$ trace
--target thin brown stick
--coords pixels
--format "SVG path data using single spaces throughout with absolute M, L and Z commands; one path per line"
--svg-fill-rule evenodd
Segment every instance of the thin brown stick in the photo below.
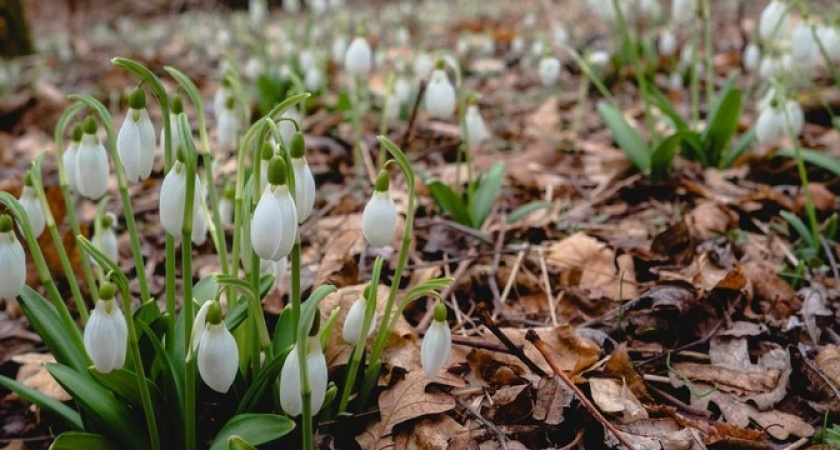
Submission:
M 574 391 L 580 401 L 591 415 L 603 425 L 627 448 L 631 450 L 635 450 L 635 448 L 619 430 L 615 428 L 585 396 L 582 392 L 563 371 L 548 351 L 545 344 L 533 329 L 529 329 L 526 334 L 526 339 L 531 342 L 535 346 L 545 359 L 556 375 L 560 377 L 567 386 Z
M 495 435 L 498 442 L 503 450 L 507 450 L 507 440 L 505 436 L 496 425 L 480 414 L 472 408 L 465 402 L 461 399 L 457 397 L 452 397 L 455 399 L 456 403 L 473 416 Z
M 477 308 L 478 316 L 484 326 L 506 346 L 514 356 L 518 358 L 535 374 L 541 377 L 546 377 L 548 374 L 543 370 L 532 360 L 525 354 L 523 348 L 513 343 L 495 323 L 490 315 L 484 302 L 479 302 Z
M 427 84 L 427 80 L 421 80 L 419 89 L 412 110 L 407 128 L 401 140 L 399 148 L 406 149 L 411 137 L 411 133 L 413 129 L 415 123 L 421 100 L 423 97 Z

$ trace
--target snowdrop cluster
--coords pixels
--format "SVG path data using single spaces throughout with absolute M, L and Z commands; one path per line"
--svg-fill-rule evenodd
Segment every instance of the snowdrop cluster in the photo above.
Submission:
M 769 148 L 777 146 L 786 135 L 792 139 L 796 139 L 802 131 L 804 124 L 804 113 L 799 103 L 792 99 L 780 101 L 776 98 L 772 98 L 761 110 L 756 123 L 756 137 L 758 142 L 762 148 Z M 772 95 L 775 95 L 775 91 L 771 89 Z

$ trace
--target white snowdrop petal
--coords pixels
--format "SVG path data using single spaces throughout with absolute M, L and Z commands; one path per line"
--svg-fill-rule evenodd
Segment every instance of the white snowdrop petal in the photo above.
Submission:
M 25 284 L 26 270 L 25 256 L 23 248 L 19 240 L 15 238 L 13 231 L 5 233 L 0 233 L 0 297 L 8 299 L 15 298 L 20 292 Z
M 186 169 L 177 162 L 170 170 L 165 177 L 161 185 L 159 202 L 160 220 L 166 231 L 174 236 L 180 236 L 183 222 L 185 197 L 186 191 Z
M 251 224 L 251 243 L 255 252 L 260 258 L 272 260 L 280 245 L 280 232 L 282 208 L 274 197 L 270 186 L 266 186 L 265 190 L 258 203 Z
M 140 171 L 140 179 L 144 180 L 149 177 L 154 166 L 155 148 L 155 130 L 150 118 L 147 110 L 144 108 L 140 110 L 140 119 L 137 123 L 139 129 L 141 146 Z
M 439 321 L 435 320 L 427 331 L 422 343 L 421 350 L 421 363 L 427 377 L 434 377 L 443 367 L 448 360 L 451 350 L 451 333 L 449 328 L 445 321 Z
M 234 206 L 233 201 L 227 198 L 223 198 L 219 200 L 219 208 L 218 212 L 220 220 L 223 225 L 229 225 L 233 223 L 233 214 Z
M 234 149 L 236 145 L 238 124 L 233 110 L 231 109 L 225 108 L 219 116 L 217 123 L 217 133 L 220 147 L 225 150 L 230 150 Z
M 789 16 L 787 15 L 785 2 L 781 0 L 772 0 L 765 8 L 762 12 L 759 21 L 759 35 L 762 41 L 768 42 L 776 37 L 780 33 L 784 33 L 789 24 Z
M 776 145 L 783 134 L 784 126 L 784 118 L 779 113 L 776 108 L 771 107 L 764 110 L 760 114 L 756 124 L 756 136 L 759 143 L 764 146 L 771 146 Z
M 342 338 L 349 344 L 355 345 L 358 341 L 363 325 L 366 307 L 366 302 L 364 298 L 361 297 L 355 301 L 347 315 L 342 330 Z M 368 329 L 366 336 L 369 336 L 375 327 L 375 316 Z
M 761 52 L 759 47 L 755 43 L 751 43 L 746 46 L 744 51 L 743 58 L 743 64 L 746 69 L 752 74 L 758 68 L 761 57 Z
M 280 208 L 279 242 L 275 252 L 270 259 L 277 261 L 290 254 L 297 236 L 298 230 L 298 223 L 296 206 L 287 185 L 281 185 L 276 188 L 273 194 Z
M 475 105 L 470 105 L 467 110 L 465 117 L 465 123 L 467 135 L 470 144 L 479 144 L 487 138 L 487 129 L 484 121 L 477 106 Z
M 390 195 L 387 191 L 375 191 L 373 195 L 363 211 L 361 222 L 363 234 L 371 246 L 376 247 L 383 247 L 389 244 L 392 240 L 396 231 L 397 225 L 397 216 L 396 207 Z
M 101 251 L 110 259 L 115 262 L 119 263 L 117 238 L 113 228 L 106 228 L 108 229 L 103 229 L 101 235 L 94 236 L 94 242 Z
M 349 73 L 357 75 L 366 75 L 370 73 L 372 69 L 373 59 L 371 47 L 363 37 L 358 36 L 351 42 L 346 51 L 344 61 L 344 67 Z
M 116 367 L 117 345 L 117 332 L 115 328 L 115 323 L 112 319 L 111 315 L 106 312 L 106 301 L 99 300 L 96 306 L 90 316 L 85 328 L 83 338 L 85 349 L 95 366 L 97 371 L 101 373 L 109 373 Z M 117 307 L 112 304 L 112 308 Z
M 19 201 L 27 216 L 32 231 L 36 238 L 40 236 L 44 230 L 46 222 L 45 213 L 40 202 L 37 197 L 33 186 L 24 186 Z
M 79 144 L 76 142 L 71 142 L 68 147 L 62 155 L 68 186 L 73 193 L 78 193 L 78 187 L 76 181 L 76 159 L 77 157 Z
M 444 119 L 451 118 L 455 110 L 456 98 L 455 88 L 450 82 L 444 70 L 440 69 L 435 69 L 431 76 L 431 78 L 426 90 L 424 98 L 426 107 L 430 117 Z
M 181 138 L 177 119 L 177 115 L 170 113 L 171 132 L 172 138 L 172 147 L 171 149 L 174 155 L 178 148 L 181 144 Z M 164 129 L 162 127 L 160 134 L 160 145 L 161 149 L 165 149 L 166 145 L 166 138 Z
M 288 120 L 277 122 L 284 145 L 288 147 L 291 143 L 292 138 L 296 131 L 294 124 Z M 288 109 L 281 116 L 287 118 L 300 122 L 301 118 L 300 113 L 295 109 Z
M 328 370 L 326 360 L 322 350 L 319 337 L 316 336 L 307 338 L 311 352 L 307 356 L 307 375 L 311 393 L 311 409 L 313 415 L 318 413 L 322 407 L 324 402 L 328 381 Z
M 298 220 L 300 224 L 309 217 L 314 206 L 315 194 L 315 184 L 313 175 L 307 163 L 304 158 L 292 158 L 292 164 L 296 181 L 295 190 L 295 202 Z
M 123 313 L 114 301 L 111 316 L 111 320 L 113 321 L 115 333 L 115 351 L 114 368 L 118 369 L 124 366 L 126 357 L 128 341 L 128 335 L 126 319 Z
M 298 346 L 295 345 L 287 357 L 281 370 L 280 379 L 280 400 L 281 406 L 286 413 L 293 417 L 300 415 L 302 411 L 302 394 L 300 375 L 300 368 L 298 356 Z
M 107 189 L 109 174 L 109 168 L 107 154 L 105 149 L 95 136 L 85 134 L 83 138 L 77 154 L 76 169 L 76 180 L 78 189 L 80 194 L 93 200 L 97 200 L 103 196 Z
M 677 42 L 674 33 L 669 30 L 665 30 L 660 34 L 658 44 L 658 48 L 660 55 L 669 57 L 675 55 L 677 47 Z
M 227 393 L 236 377 L 239 362 L 238 349 L 235 340 L 232 335 L 225 327 L 224 322 L 217 324 L 207 324 L 207 329 L 203 334 L 200 341 L 197 359 L 197 364 L 201 378 L 212 389 L 221 393 Z
M 559 78 L 561 67 L 560 60 L 552 56 L 546 56 L 540 60 L 539 67 L 539 77 L 543 86 L 548 87 L 554 85 Z
M 117 142 L 117 148 L 119 156 L 129 182 L 135 183 L 140 179 L 142 150 L 141 134 L 138 123 L 133 120 L 134 110 L 130 109 L 129 110 L 118 133 Z

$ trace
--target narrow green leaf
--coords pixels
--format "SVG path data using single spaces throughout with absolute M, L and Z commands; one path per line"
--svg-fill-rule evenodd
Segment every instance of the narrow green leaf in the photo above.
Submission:
M 473 228 L 479 229 L 483 224 L 491 212 L 498 196 L 501 190 L 505 175 L 505 166 L 503 162 L 499 161 L 492 166 L 486 173 L 481 176 L 477 189 L 473 194 L 470 210 Z
M 666 95 L 659 90 L 653 83 L 648 85 L 648 97 L 653 103 L 657 107 L 668 117 L 672 120 L 677 131 L 684 131 L 689 129 L 689 126 L 677 112 Z
M 90 367 L 89 372 L 94 379 L 100 384 L 113 392 L 119 397 L 138 408 L 142 407 L 142 400 L 137 380 L 137 375 L 133 372 L 123 369 L 114 370 L 106 374 L 100 373 L 94 367 Z M 148 385 L 153 405 L 164 405 L 163 395 L 159 388 L 150 380 L 146 380 Z
M 214 300 L 216 297 L 220 288 L 217 275 L 213 274 L 203 278 L 193 286 L 193 297 L 201 304 L 209 300 Z
M 620 110 L 604 102 L 600 102 L 597 107 L 599 113 L 606 126 L 609 128 L 613 135 L 614 140 L 640 172 L 647 174 L 650 170 L 650 149 L 641 136 L 627 121 Z
M 301 304 L 301 312 L 298 333 L 298 338 L 297 342 L 304 342 L 308 335 L 316 314 L 320 314 L 318 307 L 319 303 L 329 294 L 337 290 L 336 286 L 330 285 L 322 285 L 314 290 L 306 301 Z
M 229 437 L 228 444 L 228 450 L 256 450 L 256 447 L 255 447 L 237 435 Z
M 177 411 L 176 417 L 180 418 L 183 423 L 184 387 L 183 388 L 184 377 L 184 363 L 183 359 L 176 364 L 172 356 L 163 346 L 159 339 L 145 323 L 137 323 L 138 331 L 145 334 L 146 338 L 152 343 L 158 363 L 161 367 L 161 374 L 163 378 L 162 386 L 169 405 L 174 404 Z
M 828 171 L 839 177 L 840 177 L 840 160 L 834 157 L 819 151 L 807 149 L 804 148 L 799 150 L 803 160 L 804 161 L 819 167 Z M 794 149 L 786 148 L 778 151 L 776 155 L 778 156 L 792 158 L 796 158 L 796 153 Z
M 47 347 L 59 363 L 66 365 L 80 371 L 86 371 L 90 362 L 83 348 L 78 348 L 73 345 L 73 341 L 67 338 L 67 332 L 55 306 L 29 287 L 25 285 L 19 296 L 21 308 L 29 321 L 33 329 L 43 340 Z
M 151 448 L 145 426 L 139 426 L 131 421 L 132 415 L 129 409 L 122 403 L 108 390 L 94 381 L 87 372 L 83 373 L 78 372 L 69 367 L 58 364 L 47 364 L 46 368 L 57 382 L 71 395 L 80 407 L 86 411 L 86 420 L 90 418 L 95 429 L 104 433 L 113 439 L 124 444 L 129 448 L 134 448 L 139 450 Z M 86 421 L 86 430 L 90 428 Z
M 291 350 L 290 346 L 283 351 L 279 353 L 262 367 L 249 386 L 238 406 L 236 414 L 240 414 L 253 411 L 256 407 L 264 398 L 273 383 L 279 375 L 285 360 Z
M 507 216 L 507 224 L 513 224 L 523 219 L 534 212 L 543 209 L 549 209 L 554 207 L 554 202 L 548 201 L 533 201 L 519 207 L 514 210 Z
M 58 436 L 49 448 L 51 450 L 77 450 L 81 449 L 88 450 L 113 450 L 117 448 L 102 435 L 84 432 L 68 431 Z
M 63 403 L 36 390 L 25 386 L 18 382 L 7 377 L 0 375 L 0 385 L 18 394 L 19 396 L 36 405 L 55 414 L 61 418 L 71 427 L 78 430 L 84 429 L 80 414 L 79 413 Z
M 723 151 L 729 143 L 737 128 L 742 106 L 741 101 L 741 89 L 731 88 L 722 93 L 721 100 L 711 112 L 707 122 L 707 127 L 701 136 L 701 140 L 709 161 L 709 166 L 717 166 L 720 162 Z
M 756 134 L 755 127 L 752 127 L 736 141 L 734 145 L 727 151 L 725 151 L 717 168 L 723 169 L 731 167 L 735 162 L 749 147 L 756 138 Z
M 210 450 L 223 450 L 228 448 L 228 441 L 233 436 L 239 436 L 240 438 L 253 445 L 259 445 L 276 440 L 292 431 L 295 427 L 295 423 L 285 416 L 266 414 L 242 414 L 232 417 L 218 434 L 211 445 Z
M 813 248 L 817 248 L 809 229 L 803 221 L 797 216 L 791 212 L 787 211 L 782 211 L 778 214 L 791 225 L 803 240 L 805 240 L 809 247 Z
M 460 196 L 453 191 L 450 187 L 438 180 L 432 180 L 425 183 L 436 202 L 441 209 L 450 213 L 455 221 L 460 224 L 467 226 L 471 226 L 470 216 L 463 201 Z
M 684 135 L 683 133 L 675 133 L 664 140 L 660 143 L 651 156 L 651 174 L 654 179 L 660 180 L 665 179 L 672 166 L 674 158 Z

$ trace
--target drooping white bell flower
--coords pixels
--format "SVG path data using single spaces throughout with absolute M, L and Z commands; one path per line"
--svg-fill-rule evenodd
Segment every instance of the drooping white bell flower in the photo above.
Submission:
M 311 393 L 310 402 L 312 414 L 317 414 L 323 405 L 328 381 L 328 376 L 326 360 L 321 347 L 320 338 L 316 336 L 309 336 L 304 344 L 308 351 L 306 355 L 307 377 Z M 300 350 L 300 345 L 296 344 L 287 357 L 281 370 L 280 381 L 280 400 L 283 410 L 292 417 L 300 415 L 302 411 L 302 386 L 300 374 L 300 366 L 298 354 Z
M 395 80 L 394 85 L 394 96 L 398 101 L 400 106 L 409 104 L 411 93 L 412 88 L 410 82 L 405 77 L 401 76 Z
M 665 29 L 660 33 L 658 43 L 658 51 L 661 56 L 669 57 L 673 56 L 676 52 L 677 48 L 677 44 L 676 37 L 673 32 L 669 29 Z
M 524 38 L 520 35 L 516 35 L 511 41 L 510 46 L 510 51 L 512 55 L 518 56 L 522 54 L 525 48 L 525 42 Z
M 239 360 L 238 350 L 235 339 L 226 327 L 222 318 L 221 307 L 217 301 L 207 301 L 201 307 L 194 321 L 190 341 L 190 355 L 186 356 L 189 361 L 195 352 L 197 352 L 197 363 L 199 374 L 204 382 L 212 389 L 223 394 L 228 392 L 236 377 Z
M 21 244 L 14 234 L 13 225 L 13 221 L 9 215 L 0 215 L 0 297 L 7 299 L 13 299 L 19 294 L 25 284 L 26 274 L 26 266 L 24 250 Z
M 298 59 L 300 70 L 304 73 L 316 65 L 316 59 L 314 54 L 311 50 L 307 49 L 303 49 L 298 55 Z
M 426 89 L 424 97 L 425 105 L 430 117 L 434 118 L 445 119 L 451 118 L 454 113 L 456 104 L 456 94 L 454 86 L 451 83 L 443 67 L 443 62 L 441 59 L 432 74 Z
M 465 116 L 465 124 L 467 140 L 472 145 L 477 145 L 484 141 L 489 135 L 486 125 L 482 117 L 477 104 L 471 103 L 468 107 Z
M 230 225 L 234 223 L 234 203 L 235 191 L 232 185 L 227 185 L 222 193 L 222 197 L 219 201 L 219 210 L 218 212 L 220 220 L 223 225 Z
M 787 13 L 787 4 L 782 0 L 772 0 L 764 9 L 761 14 L 759 21 L 759 36 L 762 42 L 770 42 L 782 33 L 788 28 L 790 19 Z
M 531 56 L 535 58 L 539 58 L 545 54 L 545 42 L 540 39 L 535 39 L 532 43 L 530 49 Z
M 116 221 L 116 217 L 111 213 L 106 213 L 100 220 L 100 232 L 93 236 L 93 244 L 112 261 L 119 264 L 117 236 L 114 230 L 114 225 Z
M 791 36 L 791 42 L 790 55 L 792 60 L 795 64 L 796 71 L 809 78 L 813 75 L 813 71 L 819 59 L 819 50 L 818 43 L 815 41 L 811 23 L 803 22 L 796 27 Z
M 268 14 L 268 5 L 266 0 L 249 0 L 248 8 L 250 24 L 255 28 L 260 28 L 265 24 Z
M 144 92 L 141 88 L 137 88 L 130 95 L 128 112 L 118 134 L 117 147 L 123 167 L 129 182 L 134 182 L 147 179 L 150 175 L 154 164 L 155 132 L 146 107 L 146 101 Z
M 25 179 L 26 180 L 20 195 L 19 202 L 26 213 L 32 231 L 36 238 L 42 234 L 45 228 L 46 221 L 45 212 L 40 201 L 37 196 L 34 188 L 31 183 L 31 176 L 28 172 Z
M 366 307 L 366 301 L 364 297 L 359 297 L 353 304 L 345 319 L 342 330 L 342 339 L 349 344 L 356 345 L 363 329 Z M 375 327 L 375 316 L 369 325 L 366 336 L 370 336 Z M 366 294 L 369 286 L 365 290 Z
M 411 42 L 411 37 L 408 28 L 404 26 L 397 27 L 395 34 L 395 41 L 398 46 L 404 47 L 408 47 Z
M 825 50 L 828 59 L 827 63 L 836 63 L 840 62 L 840 29 L 834 25 L 823 25 L 817 28 L 817 35 L 820 42 Z
M 78 151 L 83 135 L 82 127 L 78 124 L 74 129 L 72 138 L 67 148 L 62 155 L 62 159 L 69 189 L 70 189 L 71 193 L 78 193 L 78 186 L 76 180 L 76 166 Z
M 329 5 L 328 6 L 327 0 L 310 0 L 306 2 L 307 6 L 311 9 L 313 14 L 317 16 L 324 14 L 327 10 Z
M 256 208 L 251 223 L 251 243 L 255 252 L 260 258 L 276 261 L 288 255 L 291 251 L 296 238 L 298 229 L 297 210 L 286 181 L 286 166 L 281 157 L 272 157 L 268 173 L 268 182 Z
M 314 65 L 306 71 L 304 79 L 304 88 L 310 91 L 316 92 L 321 89 L 322 81 L 321 70 L 316 66 Z
M 540 80 L 543 86 L 548 87 L 555 85 L 559 77 L 561 69 L 561 63 L 559 59 L 552 55 L 546 55 L 539 61 L 539 69 L 538 71 Z
M 759 68 L 759 64 L 761 59 L 761 51 L 758 45 L 754 43 L 749 43 L 745 48 L 743 53 L 742 60 L 744 68 L 749 72 L 753 73 Z
M 456 42 L 455 50 L 457 54 L 461 56 L 465 56 L 469 53 L 471 45 L 471 41 L 467 35 L 461 35 Z
M 760 78 L 767 79 L 777 77 L 781 77 L 786 71 L 783 59 L 782 57 L 775 55 L 766 55 L 761 60 L 758 73 Z
M 386 171 L 382 170 L 377 177 L 373 195 L 364 209 L 361 221 L 363 235 L 368 242 L 373 247 L 383 247 L 389 244 L 393 239 L 397 226 L 397 214 L 396 207 L 389 193 L 389 177 Z
M 668 82 L 669 89 L 672 91 L 680 91 L 683 87 L 683 75 L 678 71 L 674 71 L 669 75 Z
M 235 150 L 237 145 L 238 123 L 234 106 L 234 98 L 231 96 L 227 98 L 225 105 L 220 114 L 217 121 L 217 131 L 220 148 L 226 151 L 230 151 Z
M 786 134 L 790 134 L 791 137 L 799 136 L 802 132 L 805 122 L 804 111 L 798 102 L 793 99 L 788 99 L 785 104 L 786 111 L 787 115 L 785 119 L 790 121 L 790 125 L 788 128 L 787 123 L 785 128 Z
M 438 302 L 435 307 L 433 323 L 426 332 L 421 347 L 421 363 L 427 378 L 432 378 L 441 370 L 448 360 L 451 352 L 451 332 L 446 321 L 446 306 L 442 303 Z
M 92 200 L 97 200 L 103 196 L 107 190 L 109 175 L 109 166 L 107 152 L 97 136 L 97 126 L 92 117 L 87 117 L 83 127 L 84 133 L 78 151 L 76 161 L 76 182 L 80 194 Z
M 415 77 L 417 81 L 428 79 L 432 71 L 435 67 L 435 63 L 433 58 L 429 54 L 425 53 L 419 53 L 415 58 L 413 65 L 413 70 Z
M 756 137 L 759 144 L 764 147 L 771 147 L 777 145 L 781 138 L 784 136 L 786 124 L 784 114 L 778 106 L 776 106 L 774 101 L 772 105 L 761 112 L 756 123 Z
M 672 0 L 671 12 L 671 16 L 674 27 L 675 26 L 683 25 L 691 21 L 694 16 L 694 4 L 693 0 Z
M 588 63 L 597 73 L 601 73 L 607 67 L 610 62 L 610 55 L 608 52 L 601 50 L 596 50 L 589 54 L 587 58 Z
M 177 123 L 177 115 L 183 112 L 183 103 L 180 95 L 173 96 L 170 113 L 171 135 L 172 140 L 171 147 L 172 154 L 177 154 L 178 148 L 182 145 L 183 141 Z M 160 146 L 162 150 L 166 148 L 166 137 L 164 128 L 162 128 L 160 134 Z
M 223 76 L 219 89 L 215 92 L 213 100 L 213 110 L 216 117 L 218 118 L 222 113 L 225 108 L 227 98 L 234 95 L 231 78 L 228 76 Z
M 302 133 L 296 133 L 292 138 L 290 154 L 295 180 L 295 203 L 298 221 L 302 223 L 309 217 L 313 209 L 315 200 L 315 184 L 314 177 L 308 164 L 305 158 L 305 145 L 304 138 Z
M 339 35 L 334 38 L 332 43 L 331 50 L 331 57 L 332 61 L 336 66 L 341 67 L 344 62 L 346 50 L 347 50 L 347 38 L 343 35 Z
M 366 76 L 372 71 L 373 59 L 372 51 L 370 45 L 365 38 L 361 36 L 357 36 L 348 47 L 344 59 L 344 68 L 351 74 L 362 76 Z
M 246 62 L 242 72 L 245 77 L 251 80 L 255 80 L 265 73 L 265 65 L 262 59 L 255 56 L 251 56 Z
M 185 208 L 187 183 L 186 168 L 183 162 L 177 160 L 165 177 L 161 185 L 159 205 L 161 223 L 166 231 L 176 237 L 181 235 Z M 206 239 L 207 225 L 201 204 L 204 196 L 204 192 L 198 173 L 195 177 L 191 240 L 198 245 Z
M 116 369 L 120 369 L 125 364 L 128 336 L 126 320 L 115 299 L 116 289 L 112 283 L 106 282 L 100 287 L 99 299 L 85 327 L 83 339 L 85 349 L 98 372 L 106 374 Z

